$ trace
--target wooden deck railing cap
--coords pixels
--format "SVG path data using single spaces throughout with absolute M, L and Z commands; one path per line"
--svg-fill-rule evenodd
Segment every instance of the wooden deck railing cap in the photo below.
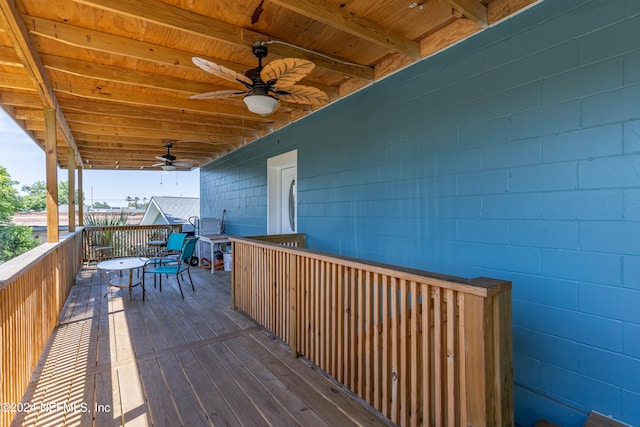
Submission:
M 360 268 L 359 266 L 365 265 L 375 272 L 383 274 L 394 275 L 400 274 L 402 279 L 427 283 L 433 285 L 462 291 L 484 297 L 490 296 L 511 289 L 511 282 L 483 277 L 469 279 L 400 266 L 321 252 L 299 247 L 285 246 L 263 240 L 262 239 L 270 236 L 255 236 L 248 237 L 230 236 L 231 242 L 245 242 L 259 247 L 270 248 L 276 247 L 283 252 L 294 254 L 306 253 L 318 259 L 322 259 L 332 262 L 339 259 L 346 267 Z
M 28 269 L 32 267 L 35 263 L 49 254 L 59 246 L 64 241 L 82 232 L 82 230 L 77 230 L 74 232 L 68 232 L 60 235 L 59 243 L 44 243 L 31 250 L 12 259 L 0 265 L 0 292 L 8 284 L 14 281 Z

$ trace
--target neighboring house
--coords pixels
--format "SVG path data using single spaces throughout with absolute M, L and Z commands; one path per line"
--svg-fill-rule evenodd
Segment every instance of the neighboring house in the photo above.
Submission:
M 305 234 L 310 249 L 465 277 L 487 276 L 513 281 L 513 343 L 515 370 L 515 417 L 518 425 L 531 426 L 542 417 L 565 427 L 580 427 L 591 409 L 637 426 L 640 420 L 640 1 L 622 0 L 547 0 L 454 46 L 219 159 L 201 168 L 202 217 L 211 217 L 226 208 L 228 234 L 255 235 L 275 231 L 270 219 L 288 213 L 292 229 Z M 296 202 L 297 211 L 272 205 L 271 183 L 277 183 L 269 161 L 284 153 L 291 153 L 288 163 L 297 167 L 297 176 L 278 190 Z
M 195 231 L 188 219 L 200 216 L 200 199 L 191 197 L 153 196 L 150 201 L 140 223 L 142 225 L 170 225 L 183 224 L 183 231 L 188 233 Z

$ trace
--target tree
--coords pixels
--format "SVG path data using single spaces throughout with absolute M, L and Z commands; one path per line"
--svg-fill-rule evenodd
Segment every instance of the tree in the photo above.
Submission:
M 140 204 L 140 197 L 136 196 L 135 197 L 127 196 L 125 199 L 126 203 L 127 201 L 127 206 L 135 209 L 146 208 L 147 203 L 146 201 L 146 197 L 143 198 L 143 204 Z
M 14 257 L 30 250 L 38 245 L 38 241 L 32 237 L 32 231 L 31 227 L 11 225 L 10 222 L 12 216 L 21 206 L 20 198 L 14 185 L 18 183 L 11 180 L 10 176 L 4 166 L 0 166 L 0 263 L 4 262 Z
M 14 187 L 18 182 L 13 181 L 5 167 L 0 165 L 0 224 L 9 224 L 12 216 L 20 208 L 21 204 L 20 198 L 17 191 Z
M 32 234 L 32 228 L 27 226 L 7 225 L 0 225 L 0 264 L 34 248 L 40 243 Z
M 27 194 L 23 196 L 23 209 L 29 211 L 42 211 L 46 210 L 46 201 L 47 189 L 44 181 L 38 181 L 31 185 L 26 185 L 22 186 L 22 192 Z M 68 205 L 68 181 L 60 181 L 58 184 L 58 201 L 59 205 Z M 75 200 L 78 205 L 79 202 L 77 188 L 75 191 Z
M 23 209 L 27 211 L 42 211 L 46 210 L 46 186 L 44 181 L 38 181 L 31 185 L 22 185 L 22 192 L 26 193 L 23 197 Z

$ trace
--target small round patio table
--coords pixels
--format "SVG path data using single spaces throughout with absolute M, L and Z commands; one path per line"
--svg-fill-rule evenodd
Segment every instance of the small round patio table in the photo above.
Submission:
M 108 286 L 112 286 L 120 288 L 129 288 L 130 301 L 132 298 L 132 288 L 141 284 L 142 282 L 142 300 L 145 301 L 145 294 L 144 285 L 139 277 L 134 282 L 133 271 L 144 266 L 147 260 L 146 258 L 136 257 L 127 257 L 123 258 L 118 258 L 100 262 L 96 267 L 103 272 L 107 278 Z M 128 277 L 119 275 L 115 278 L 109 278 L 108 272 L 113 271 L 123 272 L 127 270 L 129 271 Z

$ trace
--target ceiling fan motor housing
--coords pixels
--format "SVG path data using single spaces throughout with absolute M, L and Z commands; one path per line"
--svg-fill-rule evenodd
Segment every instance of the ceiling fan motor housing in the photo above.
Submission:
M 259 59 L 265 58 L 268 54 L 268 49 L 266 45 L 265 45 L 261 42 L 255 42 L 252 49 L 254 56 L 255 56 Z

